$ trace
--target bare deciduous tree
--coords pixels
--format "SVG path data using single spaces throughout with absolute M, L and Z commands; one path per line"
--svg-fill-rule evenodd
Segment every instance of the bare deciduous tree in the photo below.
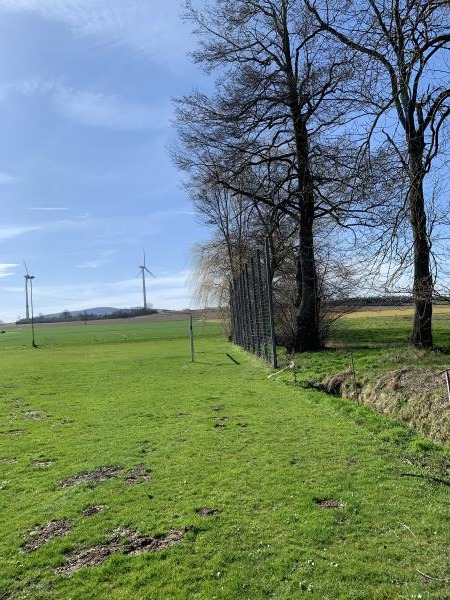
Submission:
M 365 116 L 370 117 L 369 140 L 385 138 L 400 161 L 409 181 L 406 202 L 412 235 L 413 269 L 414 273 L 413 290 L 415 305 L 414 322 L 409 344 L 418 347 L 432 347 L 432 302 L 434 285 L 431 267 L 431 241 L 427 218 L 427 200 L 424 189 L 424 182 L 440 149 L 444 125 L 450 114 L 450 71 L 448 61 L 450 57 L 450 3 L 446 0 L 427 2 L 420 0 L 397 0 L 390 2 L 374 0 L 348 2 L 344 0 L 305 0 L 305 4 L 320 26 L 333 38 L 366 60 L 366 73 L 358 95 Z
M 186 15 L 195 25 L 201 48 L 193 56 L 206 70 L 217 74 L 215 94 L 210 97 L 197 91 L 177 101 L 178 118 L 177 123 L 182 146 L 174 153 L 176 163 L 193 177 L 211 185 L 221 185 L 241 197 L 249 197 L 255 206 L 266 206 L 293 219 L 297 228 L 297 310 L 294 348 L 298 351 L 317 350 L 321 344 L 319 328 L 319 290 L 315 257 L 314 230 L 316 220 L 323 216 L 344 220 L 347 206 L 326 193 L 326 186 L 333 178 L 315 172 L 316 159 L 348 118 L 349 105 L 342 99 L 341 87 L 351 74 L 345 49 L 340 51 L 327 40 L 316 36 L 317 30 L 302 4 L 295 0 L 220 0 L 198 12 L 188 2 Z

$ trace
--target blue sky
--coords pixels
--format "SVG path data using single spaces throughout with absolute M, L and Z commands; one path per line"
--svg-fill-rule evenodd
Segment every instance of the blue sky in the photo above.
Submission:
M 137 276 L 145 244 L 148 265 L 158 278 L 148 281 L 148 301 L 158 308 L 182 308 L 192 305 L 188 286 L 192 244 L 208 236 L 207 230 L 198 224 L 187 196 L 180 186 L 181 177 L 171 163 L 166 149 L 174 140 L 171 99 L 203 84 L 201 75 L 185 55 L 194 44 L 189 25 L 181 23 L 182 0 L 0 0 L 0 271 L 0 319 L 7 322 L 25 314 L 23 259 L 36 277 L 34 288 L 35 314 L 100 306 L 142 306 L 141 284 Z

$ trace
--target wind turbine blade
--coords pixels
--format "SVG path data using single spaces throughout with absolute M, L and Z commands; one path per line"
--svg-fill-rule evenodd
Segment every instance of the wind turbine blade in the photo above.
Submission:
M 145 251 L 145 247 L 143 247 L 143 263 L 144 269 L 146 264 L 145 260 L 146 262 Z
M 145 271 L 149 273 L 152 277 L 156 278 L 154 274 L 146 267 L 145 266 Z
M 26 272 L 27 277 L 29 274 L 27 266 L 25 261 L 23 261 L 23 262 Z

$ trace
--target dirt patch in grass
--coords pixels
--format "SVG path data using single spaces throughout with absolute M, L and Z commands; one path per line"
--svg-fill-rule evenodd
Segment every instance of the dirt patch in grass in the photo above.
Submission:
M 103 466 L 92 471 L 79 473 L 59 482 L 59 488 L 65 488 L 84 483 L 90 483 L 95 484 L 103 482 L 118 476 L 122 471 L 121 467 L 113 466 L 111 467 Z
M 14 458 L 0 457 L 0 464 L 10 464 L 18 462 L 16 461 L 18 460 Z
M 46 414 L 42 411 L 38 410 L 29 410 L 22 413 L 22 415 L 26 418 L 32 420 L 42 420 L 46 418 Z
M 56 520 L 40 526 L 28 532 L 28 541 L 20 548 L 24 552 L 31 552 L 36 550 L 56 537 L 61 537 L 66 535 L 72 530 L 72 523 L 67 520 Z
M 92 505 L 94 506 L 89 506 L 85 508 L 82 512 L 82 517 L 87 517 L 92 516 L 101 512 L 106 508 L 107 508 L 107 505 Z
M 220 512 L 219 509 L 215 508 L 200 508 L 195 511 L 199 516 L 212 516 L 217 514 Z
M 336 509 L 344 507 L 343 503 L 337 500 L 329 498 L 314 498 L 313 500 L 316 505 L 323 509 Z
M 151 474 L 147 473 L 147 469 L 144 463 L 140 463 L 133 468 L 129 475 L 125 478 L 125 482 L 132 485 L 149 481 L 151 478 Z
M 164 550 L 182 541 L 185 533 L 183 530 L 172 530 L 160 537 L 153 537 L 142 535 L 134 531 L 127 529 L 120 529 L 109 542 L 92 547 L 69 555 L 65 564 L 57 569 L 57 573 L 68 576 L 85 567 L 101 565 L 108 557 L 116 553 L 128 555 L 136 555 L 148 552 L 155 552 Z
M 54 461 L 48 460 L 37 460 L 39 461 L 34 461 L 32 464 L 33 467 L 38 468 L 47 468 L 53 465 L 54 463 Z

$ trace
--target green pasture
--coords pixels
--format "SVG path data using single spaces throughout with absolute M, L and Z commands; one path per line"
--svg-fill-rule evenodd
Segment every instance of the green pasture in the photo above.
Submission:
M 408 341 L 412 323 L 412 318 L 407 316 L 395 317 L 373 317 L 342 319 L 335 323 L 325 351 L 318 353 L 305 353 L 295 359 L 299 369 L 300 379 L 313 379 L 318 381 L 326 376 L 344 369 L 352 368 L 351 359 L 355 368 L 357 377 L 379 374 L 406 366 L 433 366 L 444 369 L 450 368 L 450 315 L 435 315 L 434 320 L 433 338 L 436 347 L 434 351 L 421 351 L 408 348 Z M 281 364 L 287 363 L 289 359 L 284 359 L 281 352 Z
M 60 324 L 35 326 L 35 340 L 38 347 L 80 345 L 87 345 L 120 342 L 133 342 L 155 340 L 168 340 L 173 338 L 186 337 L 188 329 L 188 323 L 184 321 L 171 320 L 163 321 L 156 321 L 148 320 L 140 322 L 134 320 L 128 323 L 109 321 L 102 322 L 78 322 L 65 326 Z M 31 325 L 27 324 L 9 328 L 1 329 L 0 340 L 0 349 L 12 349 L 30 346 L 32 340 Z M 195 322 L 195 329 L 201 336 L 214 335 L 218 333 L 217 324 L 200 320 Z
M 29 347 L 29 329 L 8 330 L 0 336 L 0 512 L 2 524 L 0 598 L 5 599 L 242 599 L 450 599 L 450 488 L 441 472 L 450 465 L 450 450 L 417 437 L 407 427 L 362 407 L 291 383 L 290 375 L 268 378 L 269 368 L 226 341 L 215 324 L 196 324 L 196 363 L 190 364 L 187 322 L 37 327 L 37 350 Z M 346 323 L 347 347 L 301 358 L 305 378 L 347 362 L 350 344 L 356 346 L 365 334 L 369 348 L 353 349 L 358 369 L 397 349 L 383 347 L 385 337 L 372 330 L 372 323 Z M 162 540 L 169 531 L 181 532 L 182 539 L 170 547 L 134 554 L 116 549 L 98 566 L 84 566 L 70 575 L 57 572 L 75 556 L 115 539 L 123 529 Z M 23 550 L 40 526 L 63 519 L 71 530 L 32 551 Z M 60 486 L 60 482 L 102 467 L 117 467 L 116 475 L 108 480 Z M 400 322 L 395 333 L 403 340 L 407 327 Z M 102 506 L 101 512 L 84 517 L 84 510 Z

